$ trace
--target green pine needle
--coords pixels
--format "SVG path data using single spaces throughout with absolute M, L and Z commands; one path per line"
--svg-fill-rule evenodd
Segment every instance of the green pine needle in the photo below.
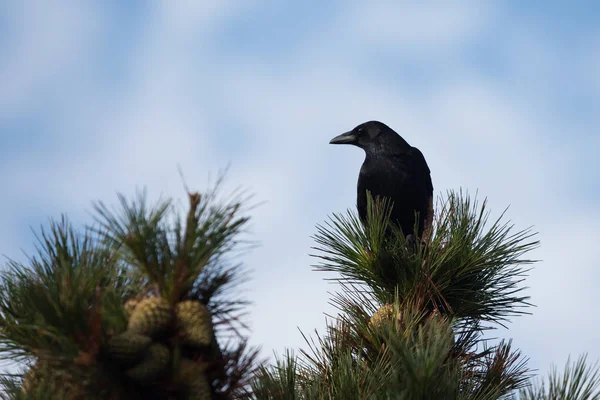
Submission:
M 220 279 L 223 285 L 207 289 L 203 294 L 216 294 L 220 287 L 237 279 L 231 269 L 224 273 L 221 267 L 225 255 L 230 256 L 241 245 L 246 244 L 237 238 L 246 228 L 250 217 L 240 216 L 249 197 L 242 197 L 242 193 L 235 193 L 226 201 L 219 201 L 216 188 L 207 194 L 189 193 L 190 206 L 184 223 L 170 201 L 160 200 L 153 206 L 148 206 L 146 192 L 139 193 L 133 200 L 129 201 L 123 196 L 119 194 L 120 208 L 111 211 L 103 202 L 95 203 L 94 207 L 97 213 L 96 220 L 108 235 L 114 247 L 119 248 L 128 264 L 137 270 L 138 275 L 147 277 L 149 287 L 158 289 L 162 296 L 174 303 L 188 297 L 197 287 L 198 281 L 206 281 L 205 273 L 215 278 L 213 270 L 215 265 L 219 264 L 220 277 L 210 280 L 212 286 Z
M 569 359 L 562 374 L 557 371 L 556 367 L 553 368 L 546 380 L 534 382 L 528 387 L 519 391 L 518 399 L 523 400 L 595 400 L 600 399 L 600 368 L 598 362 L 591 365 L 587 364 L 587 355 L 585 354 L 578 358 L 576 362 L 573 362 Z
M 522 256 L 539 245 L 537 241 L 530 240 L 534 235 L 529 229 L 515 232 L 513 226 L 502 222 L 504 214 L 488 227 L 488 214 L 485 201 L 481 207 L 467 196 L 450 192 L 446 201 L 441 205 L 432 236 L 426 244 L 417 243 L 416 253 L 412 250 L 399 230 L 394 227 L 389 228 L 389 209 L 386 204 L 380 205 L 370 202 L 367 224 L 363 225 L 353 211 L 348 211 L 345 215 L 335 214 L 323 225 L 319 225 L 315 237 L 319 254 L 313 255 L 321 261 L 314 268 L 318 271 L 334 272 L 338 274 L 334 281 L 365 286 L 380 303 L 392 301 L 396 289 L 402 299 L 417 298 L 431 309 L 438 309 L 464 320 L 483 320 L 502 324 L 510 316 L 526 313 L 522 309 L 530 305 L 527 296 L 521 295 L 523 277 L 528 270 L 525 266 L 535 262 Z M 386 236 L 386 230 L 393 233 Z
M 12 359 L 21 360 L 33 357 L 50 357 L 56 359 L 69 359 L 93 346 L 98 334 L 93 322 L 96 314 L 103 315 L 103 322 L 109 328 L 118 328 L 125 324 L 125 318 L 121 313 L 113 311 L 121 309 L 121 299 L 130 293 L 127 279 L 116 255 L 92 237 L 90 232 L 80 234 L 73 229 L 65 217 L 59 222 L 51 222 L 49 230 L 43 230 L 38 240 L 37 254 L 29 259 L 29 266 L 10 260 L 0 279 L 0 359 Z

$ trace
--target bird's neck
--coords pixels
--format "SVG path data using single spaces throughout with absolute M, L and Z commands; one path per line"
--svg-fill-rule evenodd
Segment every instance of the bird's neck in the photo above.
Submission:
M 389 146 L 376 146 L 366 149 L 365 150 L 366 157 L 365 158 L 365 162 L 369 161 L 375 162 L 379 160 L 389 160 L 390 158 L 401 157 L 409 152 L 410 146 L 407 148 L 393 148 Z

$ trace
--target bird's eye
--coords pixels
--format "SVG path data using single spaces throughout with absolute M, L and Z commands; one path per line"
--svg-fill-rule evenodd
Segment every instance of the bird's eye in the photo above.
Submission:
M 357 132 L 359 135 L 363 133 L 364 132 L 364 128 L 359 128 L 357 131 Z

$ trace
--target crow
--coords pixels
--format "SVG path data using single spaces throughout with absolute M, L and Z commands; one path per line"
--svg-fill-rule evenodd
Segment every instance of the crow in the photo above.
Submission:
M 352 144 L 365 150 L 366 156 L 360 171 L 357 188 L 357 207 L 360 219 L 365 224 L 367 213 L 367 189 L 375 199 L 385 197 L 393 203 L 390 217 L 390 221 L 400 227 L 405 236 L 408 240 L 413 241 L 415 217 L 415 211 L 418 212 L 418 237 L 421 238 L 425 229 L 429 230 L 433 216 L 433 187 L 429 168 L 421 151 L 411 146 L 398 134 L 384 123 L 377 121 L 369 121 L 359 125 L 350 131 L 337 136 L 331 140 L 329 144 Z

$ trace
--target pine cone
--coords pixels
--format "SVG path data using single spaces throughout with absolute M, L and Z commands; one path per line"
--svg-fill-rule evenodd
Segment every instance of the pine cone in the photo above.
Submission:
M 108 353 L 112 359 L 126 366 L 135 364 L 143 358 L 145 351 L 152 343 L 152 339 L 148 336 L 147 336 L 127 331 L 126 332 L 112 336 L 107 343 L 107 349 Z
M 128 332 L 136 333 L 149 336 L 154 339 L 158 337 L 168 329 L 172 319 L 172 314 L 170 306 L 166 299 L 159 297 L 151 297 L 141 301 L 135 308 L 129 320 L 128 327 Z
M 213 341 L 213 327 L 210 313 L 202 303 L 192 300 L 188 300 L 176 304 L 176 311 L 178 328 L 183 332 L 184 336 L 183 343 L 195 348 L 208 346 Z
M 64 400 L 79 398 L 86 392 L 85 388 L 89 383 L 87 380 L 79 381 L 68 372 L 59 369 L 55 369 L 39 361 L 31 367 L 23 379 L 21 389 L 26 398 L 31 399 Z M 88 396 L 85 398 L 94 398 Z
M 146 350 L 145 356 L 141 362 L 126 371 L 126 375 L 132 379 L 140 383 L 150 383 L 162 375 L 166 371 L 170 364 L 171 356 L 169 348 L 162 344 L 154 343 Z
M 371 318 L 368 325 L 372 328 L 376 328 L 380 326 L 385 320 L 390 321 L 399 316 L 394 312 L 394 304 L 386 304 L 380 308 Z
M 212 388 L 204 372 L 208 366 L 204 363 L 195 362 L 189 359 L 183 358 L 181 360 L 179 378 L 183 381 L 186 388 L 186 398 L 192 400 L 210 400 L 212 397 Z
M 139 303 L 143 300 L 135 298 L 134 298 L 127 300 L 124 305 L 125 312 L 128 317 L 130 317 Z

